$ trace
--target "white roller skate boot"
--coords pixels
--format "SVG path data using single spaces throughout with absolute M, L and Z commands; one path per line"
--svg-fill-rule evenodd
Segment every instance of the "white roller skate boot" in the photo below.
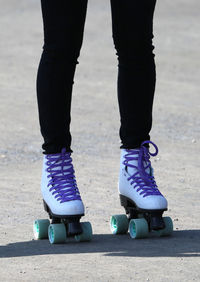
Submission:
M 154 178 L 153 171 L 150 160 L 150 156 L 156 156 L 158 152 L 158 148 L 153 142 L 149 141 L 144 141 L 139 149 L 121 149 L 120 171 L 119 180 L 119 192 L 120 196 L 125 197 L 129 199 L 141 210 L 167 210 L 167 201 L 164 197 L 159 191 Z M 148 148 L 143 145 L 150 143 L 155 147 L 156 151 L 154 154 L 150 153 Z
M 45 235 L 42 234 L 43 226 L 48 225 L 48 236 L 51 243 L 59 243 L 65 241 L 66 237 L 75 236 L 77 240 L 83 241 L 87 241 L 91 239 L 92 231 L 90 223 L 80 223 L 80 219 L 84 214 L 84 207 L 77 185 L 72 162 L 71 153 L 67 152 L 65 148 L 62 148 L 61 153 L 51 154 L 45 154 L 43 158 L 43 163 L 41 185 L 44 207 L 49 214 L 50 219 L 52 219 L 52 224 L 47 220 L 36 221 L 34 225 L 34 231 L 36 239 L 41 239 L 47 236 L 47 230 L 45 226 Z M 41 234 L 39 234 L 39 227 L 41 227 Z
M 130 221 L 133 219 L 137 221 L 142 218 L 140 221 L 147 227 L 144 227 L 146 236 L 149 231 L 156 230 L 164 230 L 167 224 L 167 231 L 162 234 L 169 235 L 173 229 L 171 219 L 162 217 L 163 212 L 167 210 L 168 205 L 167 201 L 158 188 L 155 181 L 153 171 L 150 160 L 150 156 L 156 156 L 158 152 L 157 146 L 152 141 L 144 141 L 139 148 L 133 149 L 121 149 L 120 169 L 119 178 L 119 192 L 121 204 L 125 209 L 126 212 L 129 216 L 128 220 Z M 140 235 L 135 235 L 136 229 L 129 231 L 132 238 L 140 238 Z M 155 153 L 151 153 L 146 145 L 151 144 L 155 147 Z M 111 226 L 112 233 L 122 233 L 115 230 L 117 228 Z M 127 221 L 124 216 L 124 219 L 117 218 L 119 220 L 126 221 L 125 225 L 127 230 Z
M 51 212 L 52 215 L 58 217 L 63 217 L 73 215 L 84 215 L 84 207 L 77 185 L 74 173 L 74 169 L 72 163 L 71 153 L 67 152 L 64 147 L 60 153 L 56 154 L 50 154 L 44 155 L 43 162 L 43 167 L 41 184 L 41 188 L 44 202 L 45 202 Z

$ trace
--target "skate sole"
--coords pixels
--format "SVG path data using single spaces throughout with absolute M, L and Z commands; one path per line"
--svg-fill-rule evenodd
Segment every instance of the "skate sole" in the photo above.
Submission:
M 122 206 L 125 208 L 130 209 L 128 208 L 136 210 L 138 213 L 153 212 L 162 212 L 167 211 L 167 207 L 166 209 L 144 209 L 137 206 L 135 202 L 131 199 L 121 194 L 119 195 L 120 199 L 121 205 Z
M 45 201 L 43 199 L 44 210 L 49 214 L 50 218 L 52 217 L 61 219 L 74 218 L 80 217 L 80 218 L 86 214 L 82 213 L 84 214 L 70 215 L 58 215 L 53 213 Z

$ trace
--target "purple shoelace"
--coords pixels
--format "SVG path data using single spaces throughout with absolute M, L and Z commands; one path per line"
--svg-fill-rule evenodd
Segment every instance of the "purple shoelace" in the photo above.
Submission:
M 48 154 L 47 157 L 48 161 L 46 163 L 47 167 L 48 165 L 47 172 L 51 173 L 46 177 L 51 178 L 48 184 L 48 188 L 51 184 L 52 187 L 48 190 L 51 192 L 53 190 L 52 195 L 55 195 L 55 198 L 62 203 L 74 200 L 81 200 L 80 194 L 77 185 L 74 173 L 74 169 L 72 163 L 71 153 L 66 151 L 64 147 L 59 154 Z
M 128 149 L 126 150 L 127 154 L 125 155 L 125 159 L 123 163 L 124 165 L 128 167 L 135 168 L 137 171 L 127 179 L 129 180 L 127 181 L 132 180 L 130 184 L 134 184 L 133 187 L 138 192 L 145 197 L 152 195 L 157 195 L 162 196 L 162 195 L 158 189 L 154 177 L 152 173 L 152 169 L 150 160 L 150 156 L 156 156 L 158 153 L 158 148 L 153 142 L 149 141 L 144 141 L 141 145 L 141 147 L 137 150 L 132 149 Z M 146 144 L 151 144 L 153 145 L 155 149 L 155 153 L 151 153 L 148 148 L 144 145 Z M 138 161 L 138 166 L 136 166 L 130 163 L 128 163 L 132 161 Z M 151 171 L 148 174 L 147 171 Z

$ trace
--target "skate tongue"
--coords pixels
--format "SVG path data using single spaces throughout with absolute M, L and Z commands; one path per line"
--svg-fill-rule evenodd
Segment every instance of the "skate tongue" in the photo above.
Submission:
M 59 171 L 61 172 L 56 174 L 57 176 L 61 176 L 70 174 L 69 168 L 70 170 L 71 166 L 63 166 L 62 163 L 63 165 L 63 161 L 61 160 L 59 160 L 55 162 L 56 166 L 51 169 L 53 171 L 51 172 Z
M 138 161 L 137 160 L 133 160 L 128 162 L 129 164 L 134 166 L 135 167 L 126 166 L 126 170 L 127 172 L 130 176 L 139 171 L 138 170 L 137 168 L 138 166 Z
M 132 150 L 130 151 L 135 151 L 133 152 L 137 154 L 134 155 L 134 159 L 131 160 L 131 159 L 128 160 L 128 164 L 133 166 L 135 167 L 127 166 L 126 165 L 126 170 L 127 172 L 130 176 L 137 172 L 138 172 L 138 167 L 139 151 L 141 150 L 137 149 Z M 149 167 L 145 169 L 145 172 L 148 174 L 152 173 L 151 172 L 150 167 Z M 146 161 L 143 161 L 143 164 L 144 168 L 148 166 L 147 165 Z
M 126 170 L 127 172 L 130 176 L 137 172 L 138 172 L 138 165 L 138 161 L 129 161 L 129 164 L 136 166 L 137 168 L 133 168 L 133 167 L 126 166 Z M 148 168 L 144 171 L 148 174 L 152 173 L 151 172 L 150 168 Z M 146 166 L 146 162 L 143 162 L 144 166 L 145 168 Z

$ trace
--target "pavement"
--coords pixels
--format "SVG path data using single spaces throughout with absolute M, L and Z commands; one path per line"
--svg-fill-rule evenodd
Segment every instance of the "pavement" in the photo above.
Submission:
M 85 220 L 91 221 L 94 234 L 92 242 L 80 244 L 73 242 L 63 245 L 50 245 L 48 241 L 37 241 L 33 239 L 32 224 L 35 218 L 46 218 L 41 199 L 40 185 L 42 162 L 42 139 L 39 128 L 35 86 L 36 75 L 43 42 L 41 11 L 39 1 L 31 0 L 12 0 L 6 1 L 0 0 L 0 151 L 0 273 L 0 281 L 157 281 L 200 281 L 200 207 L 199 203 L 200 163 L 199 153 L 200 149 L 200 95 L 200 54 L 199 49 L 200 43 L 199 20 L 200 1 L 193 0 L 158 1 L 155 14 L 154 31 L 154 39 L 157 69 L 157 83 L 154 107 L 154 120 L 151 138 L 159 146 L 159 156 L 152 160 L 158 185 L 169 201 L 169 210 L 165 213 L 173 218 L 175 232 L 172 237 L 133 240 L 127 235 L 115 236 L 110 234 L 109 219 L 112 214 L 124 213 L 119 203 L 117 188 L 120 150 L 120 142 L 118 134 L 119 124 L 119 117 L 116 92 L 117 62 L 111 36 L 111 21 L 109 0 L 93 0 L 89 2 L 84 42 L 76 74 L 72 105 L 72 119 L 71 130 L 73 138 L 72 148 L 77 180 L 86 209 Z

